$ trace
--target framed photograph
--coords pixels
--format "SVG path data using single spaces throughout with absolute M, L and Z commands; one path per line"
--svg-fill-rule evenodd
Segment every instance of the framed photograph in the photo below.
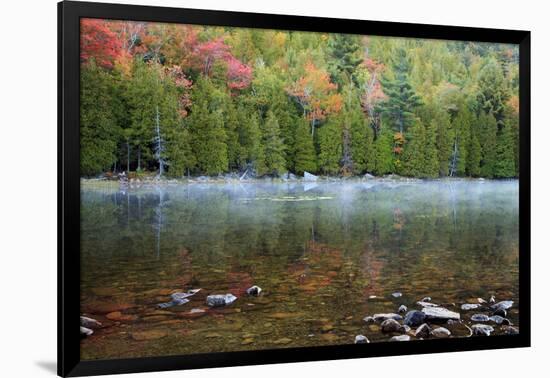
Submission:
M 59 66 L 59 218 L 58 375 L 74 376 L 519 347 L 530 346 L 530 32 L 505 30 L 64 1 L 58 4 Z

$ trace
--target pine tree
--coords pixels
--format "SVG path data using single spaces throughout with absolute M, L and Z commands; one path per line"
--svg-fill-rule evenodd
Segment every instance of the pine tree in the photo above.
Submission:
M 425 132 L 424 162 L 423 176 L 429 178 L 434 178 L 439 176 L 440 163 L 438 155 L 437 144 L 437 132 L 438 127 L 434 122 L 430 122 L 426 127 Z
M 491 113 L 482 112 L 478 119 L 478 124 L 480 136 L 479 137 L 481 148 L 481 157 L 480 172 L 481 176 L 490 178 L 494 177 L 495 172 L 496 158 L 497 130 L 498 128 L 496 120 Z
M 425 177 L 425 160 L 426 138 L 426 130 L 421 122 L 417 120 L 413 124 L 410 129 L 406 144 L 404 150 L 402 163 L 403 165 L 403 174 L 407 176 L 418 177 Z
M 450 176 L 461 176 L 465 175 L 469 149 L 470 144 L 471 126 L 473 122 L 473 118 L 471 113 L 465 104 L 462 104 L 459 109 L 458 113 L 452 122 L 451 126 L 452 132 L 451 131 L 452 139 L 452 148 L 450 166 Z
M 297 125 L 295 141 L 295 173 L 302 174 L 306 171 L 312 173 L 317 171 L 316 153 L 312 137 L 309 130 L 309 124 L 303 118 Z
M 403 135 L 405 131 L 414 121 L 414 112 L 422 103 L 420 96 L 415 93 L 409 81 L 410 63 L 405 49 L 401 48 L 396 51 L 393 66 L 394 78 L 383 77 L 381 81 L 383 86 L 383 90 L 387 97 L 387 100 L 383 102 L 377 107 L 377 111 L 379 112 L 391 122 L 392 126 L 398 130 Z
M 113 91 L 113 78 L 92 62 L 82 68 L 81 72 L 80 121 L 80 170 L 82 175 L 93 175 L 109 169 L 116 162 L 116 155 L 117 141 L 120 136 L 120 129 L 113 104 L 116 100 Z
M 277 176 L 286 171 L 285 151 L 284 142 L 281 136 L 278 120 L 277 119 L 272 111 L 268 111 L 266 119 L 263 128 L 263 133 L 262 142 L 266 174 Z
M 319 154 L 318 158 L 319 170 L 323 173 L 329 175 L 334 175 L 338 173 L 340 169 L 340 161 L 342 157 L 342 129 L 340 124 L 341 120 L 341 116 L 334 116 L 329 118 L 325 124 L 319 129 L 318 134 Z
M 467 159 L 466 170 L 467 175 L 474 177 L 478 177 L 481 173 L 480 167 L 481 157 L 481 148 L 477 134 L 477 133 L 472 130 L 470 138 L 469 151 Z
M 201 78 L 195 83 L 192 98 L 193 104 L 191 108 L 191 114 L 187 119 L 190 135 L 192 142 L 193 153 L 196 159 L 198 172 L 210 175 L 216 174 L 227 171 L 228 167 L 228 162 L 226 136 L 222 109 L 218 106 L 220 103 L 216 101 L 216 90 L 208 78 Z
M 510 96 L 501 66 L 499 64 L 495 59 L 491 58 L 483 67 L 479 73 L 478 84 L 479 89 L 477 99 L 481 111 L 492 114 L 495 118 L 498 125 L 502 125 L 505 114 L 506 103 Z
M 341 34 L 330 34 L 328 42 L 329 67 L 329 71 L 331 74 L 332 80 L 341 86 L 354 80 L 356 80 L 357 69 L 363 60 L 361 42 L 359 36 L 346 34 Z
M 504 178 L 509 178 L 514 177 L 516 173 L 514 149 L 515 136 L 512 125 L 505 123 L 498 133 L 497 135 L 496 154 L 496 158 L 494 174 L 495 177 Z
M 374 159 L 373 163 L 369 169 L 371 171 L 376 175 L 382 175 L 392 173 L 394 169 L 393 160 L 393 136 L 390 130 L 383 130 L 378 134 L 378 138 L 374 141 Z

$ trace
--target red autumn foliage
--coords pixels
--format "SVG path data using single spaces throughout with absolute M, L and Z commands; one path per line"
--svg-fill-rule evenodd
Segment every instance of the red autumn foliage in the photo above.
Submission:
M 114 32 L 108 27 L 108 23 L 104 20 L 90 19 L 82 19 L 80 27 L 81 36 L 80 39 L 80 59 L 82 63 L 87 63 L 90 59 L 94 59 L 97 64 L 105 68 L 112 68 L 116 59 L 120 56 L 122 49 L 122 45 L 120 40 Z
M 189 89 L 190 90 L 192 86 L 192 81 L 189 79 L 187 77 L 180 66 L 175 65 L 175 66 L 165 68 L 166 74 L 171 77 L 177 87 L 181 90 L 181 94 L 179 98 L 179 112 L 182 118 L 188 115 L 188 109 L 189 109 L 192 103 Z

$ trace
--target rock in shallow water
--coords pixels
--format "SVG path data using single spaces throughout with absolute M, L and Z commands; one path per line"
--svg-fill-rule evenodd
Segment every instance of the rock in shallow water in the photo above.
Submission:
M 402 305 L 398 308 L 398 312 L 401 313 L 406 313 L 408 309 L 407 306 L 403 305 Z
M 426 319 L 437 321 L 456 320 L 460 320 L 460 314 L 449 310 L 442 307 L 426 307 L 421 310 L 426 315 Z
M 393 294 L 392 292 L 392 297 L 396 298 L 400 298 L 402 295 L 402 293 L 400 292 L 394 292 Z
M 259 286 L 254 285 L 246 290 L 247 294 L 251 296 L 259 296 L 262 290 Z
M 394 313 L 381 313 L 379 314 L 375 314 L 371 317 L 377 322 L 383 322 L 384 320 L 391 319 L 398 321 L 403 319 L 402 316 Z
M 450 336 L 451 334 L 451 333 L 447 328 L 441 327 L 440 327 L 433 329 L 430 334 L 432 335 L 431 336 L 438 338 L 446 338 Z
M 396 332 L 400 331 L 401 327 L 401 326 L 396 320 L 392 319 L 386 319 L 386 320 L 382 322 L 381 327 L 382 332 L 389 333 Z
M 505 334 L 508 335 L 515 335 L 519 334 L 519 330 L 515 327 L 511 326 L 503 326 L 502 328 Z
M 232 294 L 228 293 L 229 294 L 221 295 L 211 295 L 207 296 L 206 301 L 207 305 L 211 307 L 219 307 L 228 305 L 234 302 L 237 298 L 237 297 Z
M 370 342 L 366 336 L 362 335 L 356 335 L 355 338 L 355 344 L 365 344 L 370 343 Z
M 507 315 L 507 311 L 503 308 L 497 308 L 493 313 L 493 315 L 501 316 L 502 317 L 506 317 Z
M 417 305 L 421 306 L 422 308 L 427 307 L 438 307 L 438 305 L 427 301 L 420 301 L 416 303 L 418 304 Z
M 491 309 L 493 309 L 493 311 L 500 310 L 500 309 L 507 310 L 512 307 L 514 302 L 512 301 L 501 301 L 491 306 Z
M 510 321 L 507 319 L 501 316 L 497 315 L 492 315 L 494 316 L 489 317 L 489 321 L 490 320 L 495 323 L 500 325 L 501 324 L 510 325 Z
M 462 310 L 467 311 L 478 309 L 478 308 L 482 306 L 479 304 L 471 304 L 467 303 L 469 304 L 463 304 L 461 307 Z
M 408 335 L 401 335 L 397 336 L 393 336 L 390 340 L 392 342 L 398 341 L 396 342 L 403 341 L 408 341 L 410 340 L 410 336 Z
M 488 316 L 484 314 L 475 314 L 471 316 L 471 320 L 475 322 L 487 322 L 490 320 Z
M 474 324 L 472 327 L 473 334 L 479 336 L 490 336 L 490 334 L 494 331 L 494 327 L 484 324 Z
M 414 310 L 410 311 L 405 315 L 404 324 L 413 327 L 421 325 L 424 321 L 426 317 L 426 315 L 421 311 Z
M 93 330 L 90 329 L 82 326 L 80 326 L 80 334 L 84 336 L 90 336 L 94 333 Z
M 430 326 L 428 324 L 424 323 L 417 328 L 415 332 L 415 337 L 420 338 L 425 338 L 429 337 L 431 330 Z
M 80 326 L 91 329 L 94 328 L 98 328 L 102 326 L 102 323 L 92 318 L 87 317 L 83 316 L 80 316 Z

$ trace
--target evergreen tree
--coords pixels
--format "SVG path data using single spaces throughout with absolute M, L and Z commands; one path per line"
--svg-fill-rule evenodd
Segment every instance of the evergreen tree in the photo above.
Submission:
M 352 80 L 356 82 L 357 69 L 363 60 L 361 43 L 359 36 L 346 34 L 341 34 L 330 34 L 328 42 L 329 66 L 329 72 L 331 73 L 332 81 L 337 83 L 341 86 L 352 81 Z
M 479 134 L 480 134 L 479 138 L 481 147 L 481 155 L 480 172 L 481 176 L 490 178 L 494 177 L 497 154 L 496 155 L 497 133 L 497 128 L 498 128 L 496 120 L 492 114 L 484 112 L 482 112 L 478 119 Z
M 393 126 L 403 135 L 405 129 L 414 122 L 414 112 L 422 103 L 421 98 L 414 91 L 409 81 L 410 63 L 405 49 L 401 48 L 395 52 L 395 57 L 393 63 L 393 69 L 394 77 L 390 78 L 386 76 L 382 78 L 383 90 L 387 97 L 387 101 L 382 102 L 376 110 L 389 120 Z
M 437 147 L 438 127 L 434 122 L 430 122 L 426 127 L 425 132 L 424 162 L 424 167 L 423 176 L 429 178 L 434 178 L 439 176 L 440 170 L 440 164 Z
M 481 157 L 482 159 L 481 152 L 481 146 L 478 138 L 477 133 L 472 130 L 470 140 L 469 151 L 467 159 L 466 173 L 470 176 L 474 177 L 478 177 L 481 173 L 480 167 Z
M 468 158 L 468 149 L 470 145 L 471 125 L 473 122 L 473 118 L 471 113 L 465 104 L 462 104 L 459 109 L 458 113 L 452 123 L 452 146 L 450 166 L 450 176 L 461 176 L 465 175 Z
M 265 168 L 266 174 L 273 175 L 279 175 L 286 171 L 285 151 L 284 142 L 281 136 L 278 120 L 277 119 L 272 111 L 268 111 L 266 119 L 264 124 L 262 141 L 264 158 L 265 160 Z
M 477 100 L 481 111 L 492 114 L 496 120 L 497 124 L 501 125 L 504 119 L 506 103 L 510 96 L 509 90 L 503 74 L 502 68 L 496 60 L 492 58 L 483 66 L 479 74 L 478 85 L 479 88 Z
M 515 134 L 512 125 L 505 123 L 498 133 L 497 135 L 496 154 L 496 160 L 494 169 L 494 176 L 501 178 L 509 178 L 514 177 L 516 173 L 514 149 Z
M 412 124 L 404 150 L 402 163 L 403 165 L 403 172 L 405 176 L 420 177 L 425 177 L 425 161 L 426 139 L 426 130 L 421 122 L 417 120 Z
M 117 108 L 112 106 L 116 99 L 113 86 L 113 80 L 110 74 L 91 62 L 81 69 L 80 104 L 80 170 L 82 175 L 93 175 L 109 169 L 116 161 L 117 140 L 120 136 L 120 129 L 115 112 Z
M 192 96 L 193 104 L 191 108 L 191 113 L 187 119 L 192 145 L 193 153 L 196 160 L 198 172 L 210 175 L 216 174 L 227 171 L 228 167 L 228 162 L 226 138 L 222 108 L 219 107 L 220 104 L 218 95 L 211 81 L 207 78 L 200 77 L 195 84 Z
M 312 137 L 309 131 L 309 124 L 302 118 L 297 125 L 295 141 L 295 172 L 298 174 L 302 174 L 306 171 L 312 173 L 317 171 L 316 153 Z
M 325 124 L 320 128 L 318 134 L 319 154 L 318 159 L 319 169 L 323 174 L 332 175 L 338 174 L 340 167 L 340 161 L 342 157 L 342 129 L 340 125 L 341 116 L 334 116 L 329 118 Z
M 378 138 L 374 141 L 374 160 L 369 169 L 371 171 L 376 175 L 382 175 L 392 173 L 394 168 L 393 161 L 393 136 L 390 130 L 383 130 L 378 134 Z

